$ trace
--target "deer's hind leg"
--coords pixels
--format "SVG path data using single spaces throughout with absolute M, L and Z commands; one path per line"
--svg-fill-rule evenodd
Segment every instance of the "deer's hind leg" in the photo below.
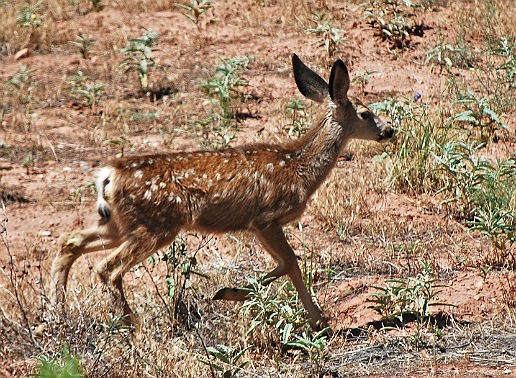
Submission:
M 122 241 L 116 229 L 109 224 L 106 224 L 88 229 L 67 233 L 62 235 L 59 241 L 59 248 L 56 256 L 54 259 L 51 270 L 52 283 L 51 292 L 51 301 L 55 304 L 60 304 L 64 303 L 69 272 L 73 263 L 83 254 L 117 247 Z
M 123 277 L 130 269 L 150 256 L 160 248 L 169 242 L 173 241 L 179 230 L 169 231 L 164 240 L 158 240 L 158 236 L 156 236 L 141 230 L 136 231 L 131 235 L 114 251 L 103 261 L 97 267 L 97 272 L 102 280 L 109 288 L 114 298 L 115 305 L 123 310 L 123 322 L 129 325 L 136 325 L 137 321 L 136 317 L 133 313 L 126 299 L 123 287 Z

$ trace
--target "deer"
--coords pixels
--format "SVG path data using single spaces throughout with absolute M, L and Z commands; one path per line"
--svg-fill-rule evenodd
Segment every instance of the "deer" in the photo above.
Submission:
M 208 233 L 222 233 L 238 231 L 250 231 L 275 261 L 276 267 L 260 279 L 264 286 L 286 274 L 293 284 L 306 311 L 309 323 L 315 329 L 329 328 L 329 323 L 304 284 L 297 258 L 284 233 L 283 226 L 299 218 L 303 213 L 310 198 L 335 166 L 344 145 L 352 138 L 382 142 L 392 139 L 394 131 L 359 100 L 349 96 L 350 78 L 346 64 L 338 58 L 332 66 L 328 83 L 293 53 L 292 65 L 295 82 L 302 96 L 321 104 L 326 103 L 324 110 L 305 134 L 298 139 L 276 144 L 252 144 L 212 151 L 168 152 L 115 158 L 99 171 L 96 183 L 99 220 L 95 227 L 63 234 L 58 242 L 58 250 L 51 269 L 52 288 L 51 293 L 52 303 L 62 306 L 65 301 L 68 276 L 73 263 L 83 254 L 113 249 L 97 266 L 96 271 L 102 282 L 110 288 L 116 306 L 128 324 L 135 324 L 138 320 L 131 310 L 124 293 L 123 276 L 132 268 L 159 250 L 172 244 L 181 230 Z M 213 300 L 246 301 L 249 297 L 250 287 L 229 288 L 225 287 L 215 293 Z

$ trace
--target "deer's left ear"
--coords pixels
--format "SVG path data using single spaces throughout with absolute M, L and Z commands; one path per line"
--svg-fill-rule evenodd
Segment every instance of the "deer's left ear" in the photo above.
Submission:
M 346 66 L 343 61 L 339 59 L 333 65 L 331 71 L 329 83 L 329 91 L 330 97 L 333 102 L 337 104 L 341 104 L 348 101 L 347 93 L 349 89 L 350 84 L 350 80 L 348 71 Z

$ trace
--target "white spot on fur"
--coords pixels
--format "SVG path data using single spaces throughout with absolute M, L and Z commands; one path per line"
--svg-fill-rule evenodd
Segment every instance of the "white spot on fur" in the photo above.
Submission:
M 284 167 L 286 163 L 284 162 L 286 161 L 282 160 L 279 162 L 279 166 L 282 167 Z
M 176 196 L 176 201 L 179 205 L 182 201 L 181 198 L 178 196 Z
M 132 169 L 133 168 L 137 167 L 137 163 L 135 162 L 134 161 L 131 165 Z
M 266 166 L 267 170 L 271 172 L 274 170 L 274 167 L 272 163 L 268 163 Z
M 143 197 L 146 200 L 150 200 L 152 196 L 152 194 L 150 190 L 146 190 Z
M 290 159 L 291 157 L 291 155 L 290 154 L 286 154 L 285 157 L 286 159 Z
M 151 165 L 155 162 L 154 161 L 151 157 L 149 160 L 148 158 L 148 164 Z
M 163 189 L 164 187 L 165 189 L 166 185 L 164 182 L 160 182 L 159 185 L 159 187 Z
M 218 181 L 220 181 L 221 177 L 220 173 L 218 173 L 215 175 L 215 179 Z
M 143 172 L 140 170 L 136 170 L 134 174 L 134 177 L 138 179 L 141 179 L 143 176 Z

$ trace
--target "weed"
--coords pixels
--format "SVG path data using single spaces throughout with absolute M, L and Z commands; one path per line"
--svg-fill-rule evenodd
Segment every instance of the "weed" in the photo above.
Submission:
M 185 10 L 183 14 L 197 26 L 199 26 L 199 23 L 202 16 L 213 7 L 210 0 L 191 0 L 191 2 L 186 4 L 180 3 L 175 3 L 174 5 L 179 8 Z
M 343 30 L 333 26 L 333 21 L 324 17 L 326 16 L 322 13 L 318 14 L 317 13 L 313 15 L 312 21 L 315 25 L 315 27 L 306 29 L 306 33 L 315 35 L 317 38 L 317 45 L 324 48 L 325 51 L 329 60 L 333 58 L 338 51 L 338 46 L 347 40 L 343 36 Z
M 453 67 L 466 68 L 472 68 L 475 59 L 468 48 L 468 47 L 462 44 L 454 44 L 446 43 L 442 38 L 440 42 L 427 52 L 425 63 L 427 64 L 431 63 L 440 66 L 442 71 L 443 67 L 449 70 Z
M 361 89 L 362 93 L 366 92 L 365 91 L 365 85 L 370 82 L 373 74 L 377 73 L 377 71 L 370 70 L 366 70 L 361 74 L 355 74 L 353 79 L 352 81 L 357 84 Z
M 289 123 L 286 124 L 288 135 L 291 137 L 296 137 L 298 138 L 303 135 L 310 126 L 310 122 L 307 115 L 305 111 L 306 110 L 304 102 L 300 100 L 295 99 L 291 99 L 286 105 L 285 110 L 289 118 Z
M 515 227 L 516 223 L 516 204 L 514 200 L 516 196 L 516 157 L 494 163 L 483 157 L 475 157 L 484 144 L 471 145 L 464 142 L 450 142 L 439 147 L 439 153 L 433 154 L 437 165 L 436 169 L 443 169 L 445 180 L 441 190 L 451 195 L 446 202 L 459 202 L 461 211 L 469 226 L 487 236 L 495 248 L 496 254 L 491 258 L 493 265 L 512 265 L 516 264 L 515 257 L 510 250 L 516 239 Z
M 369 307 L 381 315 L 384 320 L 391 321 L 397 318 L 403 322 L 403 316 L 409 314 L 416 316 L 416 323 L 422 324 L 427 317 L 431 314 L 431 307 L 436 306 L 452 306 L 451 304 L 436 302 L 441 289 L 445 285 L 439 284 L 430 264 L 420 259 L 421 270 L 416 277 L 410 277 L 407 279 L 392 279 L 386 280 L 386 286 L 371 286 L 377 290 L 367 301 L 374 304 Z
M 80 378 L 85 377 L 84 370 L 81 365 L 80 361 L 76 356 L 72 355 L 68 347 L 64 347 L 58 355 L 53 358 L 45 356 L 39 358 L 35 373 L 30 375 L 33 377 L 40 378 Z
M 370 7 L 366 9 L 365 16 L 369 19 L 369 23 L 375 31 L 375 35 L 383 41 L 387 41 L 391 49 L 405 49 L 411 45 L 411 35 L 423 36 L 424 25 L 413 20 L 408 12 L 403 12 L 400 7 L 399 1 L 386 0 L 382 3 L 374 0 L 370 2 Z M 404 0 L 405 6 L 411 3 Z
M 159 36 L 159 32 L 154 32 L 150 30 L 146 30 L 142 36 L 135 39 L 129 40 L 125 48 L 124 48 L 119 51 L 127 57 L 119 63 L 126 73 L 127 72 L 134 71 L 138 73 L 139 82 L 141 91 L 145 93 L 147 92 L 149 85 L 149 68 L 154 67 L 158 68 L 159 66 L 153 58 L 153 47 L 157 44 L 157 40 Z
M 24 27 L 29 28 L 33 30 L 42 24 L 42 16 L 40 12 L 40 8 L 43 2 L 44 1 L 40 0 L 33 4 L 27 1 L 24 7 L 20 11 L 16 19 L 16 23 Z
M 247 351 L 254 346 L 250 345 L 243 349 L 239 350 L 233 347 L 229 347 L 225 345 L 220 344 L 215 347 L 207 347 L 206 352 L 209 358 L 199 358 L 200 362 L 207 365 L 212 369 L 212 373 L 217 372 L 217 376 L 224 378 L 228 378 L 235 377 L 250 361 L 246 361 L 240 362 L 240 360 Z
M 420 92 L 412 99 L 406 97 L 400 100 L 391 98 L 383 101 L 371 104 L 370 107 L 390 117 L 392 125 L 397 131 L 397 137 L 393 145 L 392 150 L 388 150 L 388 155 L 391 160 L 391 164 L 389 178 L 390 184 L 399 189 L 408 192 L 419 193 L 434 189 L 438 180 L 431 168 L 432 162 L 430 158 L 436 143 L 444 142 L 451 137 L 449 128 L 445 128 L 443 118 L 430 119 L 428 105 L 421 100 Z
M 304 330 L 302 336 L 294 335 L 295 340 L 286 343 L 287 347 L 299 348 L 308 354 L 311 365 L 311 369 L 310 376 L 322 376 L 322 364 L 325 360 L 328 354 L 327 345 L 328 338 L 327 333 L 328 329 L 324 329 L 312 335 Z
M 457 122 L 472 126 L 479 130 L 479 138 L 483 141 L 489 141 L 494 137 L 496 131 L 506 129 L 507 127 L 501 120 L 499 114 L 495 111 L 491 105 L 491 100 L 485 97 L 476 96 L 472 91 L 468 90 L 459 99 L 455 101 L 455 104 L 461 105 L 467 109 L 451 117 L 449 120 L 453 122 Z
M 220 63 L 216 66 L 214 74 L 200 84 L 200 87 L 205 90 L 209 98 L 210 104 L 217 106 L 220 110 L 223 119 L 235 119 L 234 104 L 235 100 L 241 99 L 245 94 L 241 92 L 241 88 L 249 85 L 248 81 L 244 78 L 240 76 L 243 70 L 247 69 L 251 59 L 246 56 L 226 59 L 221 58 Z
M 100 102 L 104 91 L 104 85 L 100 83 L 95 83 L 87 76 L 83 72 L 79 70 L 72 76 L 67 79 L 68 83 L 69 83 L 72 94 L 77 95 L 78 99 L 83 105 L 88 106 L 94 109 L 96 105 Z
M 78 49 L 83 59 L 89 59 L 90 56 L 92 52 L 90 49 L 96 42 L 92 37 L 91 35 L 79 34 L 78 36 L 77 34 L 75 41 L 69 41 L 68 43 L 72 46 Z
M 237 124 L 237 107 L 243 99 L 249 97 L 240 89 L 249 85 L 248 81 L 240 75 L 247 68 L 251 60 L 248 56 L 225 59 L 221 58 L 220 63 L 216 66 L 214 74 L 201 82 L 200 87 L 204 90 L 208 97 L 206 104 L 211 106 L 207 109 L 208 116 L 192 121 L 193 126 L 201 130 L 204 146 L 217 149 L 227 147 L 234 140 L 235 136 L 232 130 L 236 128 Z

